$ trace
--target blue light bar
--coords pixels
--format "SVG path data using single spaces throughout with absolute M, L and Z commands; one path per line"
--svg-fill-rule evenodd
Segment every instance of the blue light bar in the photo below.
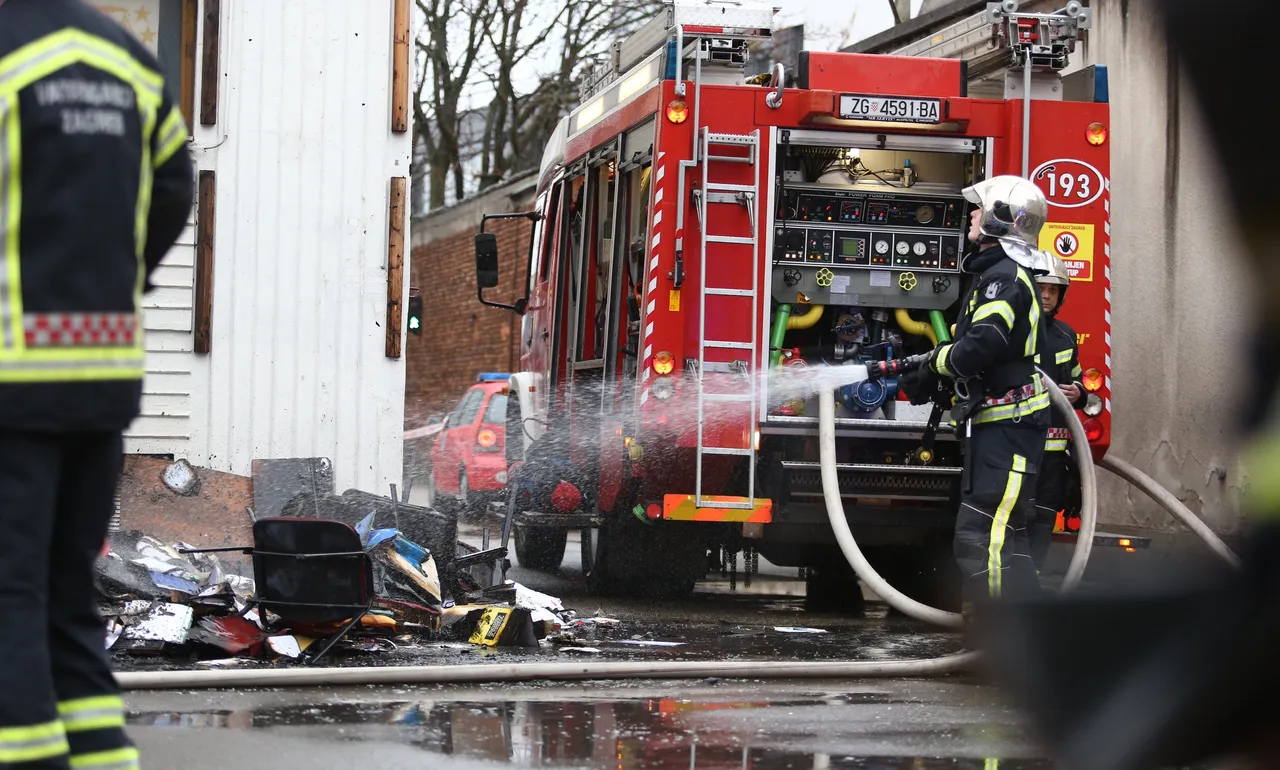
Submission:
M 482 373 L 477 376 L 477 381 L 482 383 L 493 382 L 505 382 L 509 380 L 511 376 L 509 373 Z
M 1095 80 L 1094 89 L 1094 101 L 1100 103 L 1109 103 L 1109 88 L 1108 69 L 1106 65 L 1099 64 L 1094 66 L 1094 76 Z

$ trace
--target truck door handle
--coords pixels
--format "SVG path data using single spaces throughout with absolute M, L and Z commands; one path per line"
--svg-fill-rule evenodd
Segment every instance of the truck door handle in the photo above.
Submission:
M 548 339 L 549 335 L 549 331 L 545 329 L 541 331 L 541 338 L 544 340 Z

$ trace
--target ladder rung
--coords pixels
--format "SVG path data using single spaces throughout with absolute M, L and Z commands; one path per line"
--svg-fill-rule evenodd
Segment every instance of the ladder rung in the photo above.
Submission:
M 757 189 L 752 185 L 746 185 L 722 183 L 708 183 L 706 188 L 708 192 L 750 193 L 755 194 Z
M 738 245 L 754 245 L 756 240 L 752 237 L 713 235 L 709 235 L 705 237 L 705 242 L 710 243 L 735 244 Z
M 723 447 L 703 447 L 702 452 L 705 455 L 738 456 L 751 456 L 754 451 L 750 449 Z
M 753 395 L 749 393 L 745 394 L 741 393 L 703 393 L 704 400 L 714 402 L 737 403 L 745 403 L 754 401 Z
M 754 165 L 755 159 L 751 157 L 732 156 L 728 156 L 707 154 L 705 157 L 707 161 L 741 163 L 750 165 Z
M 739 145 L 751 146 L 756 144 L 757 138 L 752 135 L 709 133 L 706 138 L 708 144 L 716 144 Z
M 703 347 L 710 348 L 749 350 L 754 350 L 754 345 L 749 342 L 744 342 L 713 340 L 706 340 Z
M 718 296 L 753 297 L 757 295 L 753 290 L 743 289 L 735 289 L 725 288 L 709 287 L 704 290 L 705 295 Z

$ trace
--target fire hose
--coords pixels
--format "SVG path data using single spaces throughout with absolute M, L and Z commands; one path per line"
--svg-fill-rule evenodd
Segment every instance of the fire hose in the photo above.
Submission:
M 819 394 L 819 433 L 821 478 L 828 515 L 839 546 L 860 581 L 883 601 L 904 614 L 928 623 L 959 629 L 964 624 L 962 615 L 926 605 L 911 598 L 896 589 L 874 570 L 858 546 L 846 519 L 839 489 L 835 451 L 834 393 L 824 388 Z M 1069 591 L 1079 583 L 1091 553 L 1096 525 L 1096 477 L 1091 453 L 1083 426 L 1067 399 L 1054 386 L 1047 389 L 1052 403 L 1066 418 L 1077 455 L 1081 484 L 1082 511 L 1079 539 L 1060 590 Z M 901 360 L 898 367 L 904 370 L 924 364 L 921 356 Z M 1046 382 L 1052 382 L 1051 378 L 1040 372 Z

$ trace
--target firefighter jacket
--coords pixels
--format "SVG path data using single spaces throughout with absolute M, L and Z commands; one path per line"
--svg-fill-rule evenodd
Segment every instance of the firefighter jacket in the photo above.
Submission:
M 3 0 L 0 4 L 0 428 L 35 430 L 122 430 L 138 415 L 145 358 L 139 305 L 151 273 L 185 227 L 195 192 L 184 117 L 167 92 L 158 61 L 124 29 L 79 0 Z
M 976 276 L 956 325 L 954 342 L 939 347 L 929 365 L 936 373 L 959 380 L 970 399 L 969 418 L 974 425 L 1010 421 L 1030 427 L 1048 428 L 1049 396 L 1035 370 L 1035 359 L 1042 333 L 1040 325 L 1041 310 L 1038 292 L 1029 272 L 1006 255 L 1002 247 L 996 244 L 986 247 L 969 261 Z
M 1082 408 L 1088 399 L 1081 380 L 1082 370 L 1078 361 L 1078 351 L 1075 332 L 1069 325 L 1051 315 L 1044 325 L 1044 334 L 1039 353 L 1039 369 L 1052 376 L 1054 383 L 1061 385 L 1075 384 L 1081 393 L 1072 406 L 1077 409 Z M 1051 410 L 1051 420 L 1045 451 L 1067 451 L 1070 437 L 1065 416 L 1055 410 Z

